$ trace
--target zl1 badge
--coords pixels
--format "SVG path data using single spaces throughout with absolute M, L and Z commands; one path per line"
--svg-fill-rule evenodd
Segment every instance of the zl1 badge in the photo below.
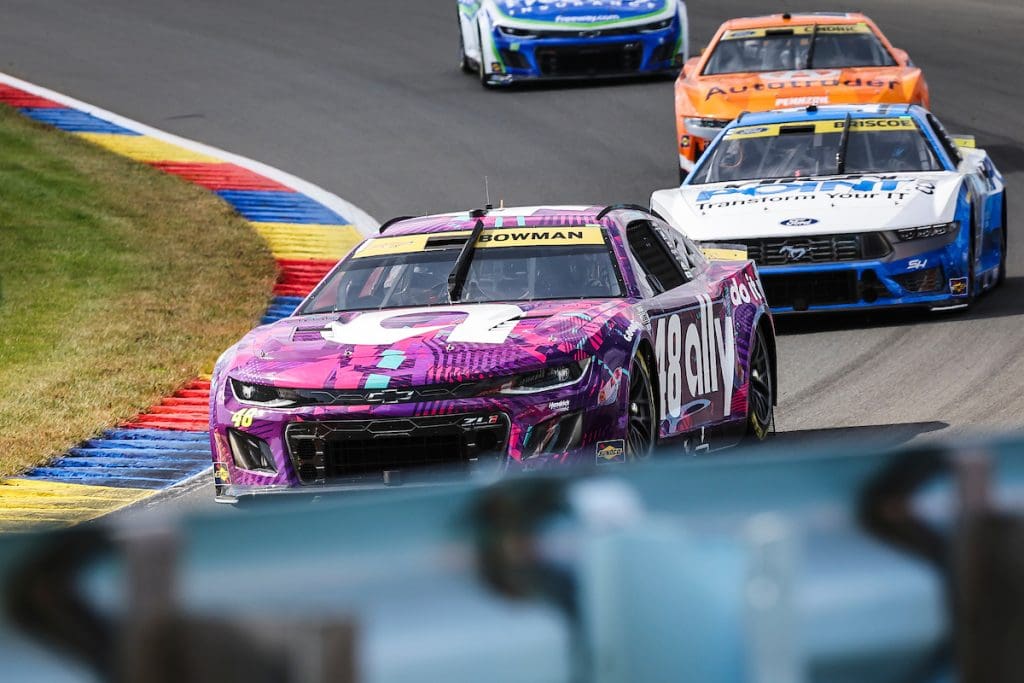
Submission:
M 620 440 L 599 441 L 596 446 L 596 455 L 598 463 L 623 463 L 626 461 L 625 454 L 625 441 L 620 439 Z

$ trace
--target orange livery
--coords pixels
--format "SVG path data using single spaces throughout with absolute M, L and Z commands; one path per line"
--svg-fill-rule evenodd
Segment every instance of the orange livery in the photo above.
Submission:
M 722 25 L 703 54 L 687 61 L 675 84 L 675 109 L 681 178 L 687 174 L 712 139 L 730 122 L 742 113 L 812 105 L 890 103 L 929 104 L 928 89 L 920 69 L 913 64 L 905 51 L 893 47 L 870 19 L 859 13 L 784 14 L 731 20 Z

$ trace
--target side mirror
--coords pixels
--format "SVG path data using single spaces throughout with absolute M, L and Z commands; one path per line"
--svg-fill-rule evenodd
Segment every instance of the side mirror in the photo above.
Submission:
M 914 66 L 908 54 L 905 50 L 894 48 L 892 50 L 894 56 L 899 63 L 904 64 L 908 66 Z
M 700 60 L 700 57 L 693 57 L 686 61 L 682 69 L 682 74 L 684 78 L 689 76 L 695 69 Z

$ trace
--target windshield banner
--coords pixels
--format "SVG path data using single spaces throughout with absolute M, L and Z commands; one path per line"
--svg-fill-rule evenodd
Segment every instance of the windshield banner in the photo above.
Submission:
M 785 133 L 795 133 L 812 132 L 817 134 L 842 132 L 845 127 L 845 121 L 841 119 L 811 122 L 797 122 L 756 126 L 747 126 L 728 129 L 725 135 L 725 139 L 747 139 L 779 136 Z M 851 128 L 855 130 L 888 131 L 917 130 L 917 123 L 911 117 L 877 118 L 851 119 Z
M 476 244 L 476 248 L 488 248 L 522 246 L 532 247 L 540 246 L 599 245 L 605 244 L 600 226 L 554 226 L 550 227 L 516 228 L 517 227 L 487 229 L 482 232 Z M 439 248 L 452 246 L 451 238 L 468 237 L 472 231 L 462 231 L 381 237 L 368 240 L 355 254 L 354 258 L 420 252 L 429 250 L 432 244 L 437 244 Z
M 856 34 L 871 33 L 871 28 L 865 23 L 850 24 L 820 25 L 815 29 L 814 25 L 757 28 L 753 29 L 739 29 L 726 31 L 722 36 L 721 40 L 734 40 L 756 38 L 763 38 L 771 36 L 785 35 L 838 34 Z

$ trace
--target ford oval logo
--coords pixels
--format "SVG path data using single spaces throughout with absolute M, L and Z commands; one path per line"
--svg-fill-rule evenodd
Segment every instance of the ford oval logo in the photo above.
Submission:
M 788 227 L 806 227 L 820 222 L 817 219 L 809 218 L 792 218 L 780 222 L 781 225 Z

